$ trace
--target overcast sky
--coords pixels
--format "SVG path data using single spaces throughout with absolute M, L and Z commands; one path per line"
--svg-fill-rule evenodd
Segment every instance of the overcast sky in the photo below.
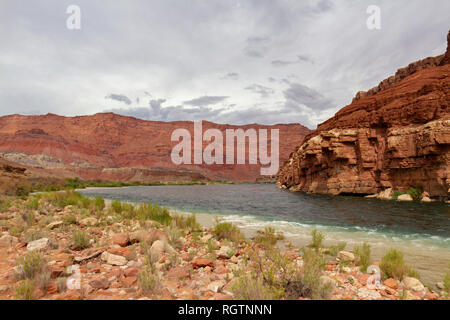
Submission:
M 399 68 L 419 59 L 444 53 L 446 46 L 446 35 L 450 27 L 450 0 L 387 0 L 383 1 L 369 0 L 122 0 L 0 0 L 0 114 L 40 114 L 53 113 L 72 116 L 111 111 L 151 120 L 207 120 L 223 123 L 300 123 L 313 128 L 349 103 L 357 91 L 370 89 Z M 66 27 L 67 7 L 73 4 L 81 8 L 81 30 L 70 30 Z M 369 30 L 366 25 L 368 5 L 378 5 L 381 9 L 381 30 Z

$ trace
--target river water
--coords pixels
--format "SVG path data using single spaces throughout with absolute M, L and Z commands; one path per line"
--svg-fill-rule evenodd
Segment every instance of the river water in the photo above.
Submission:
M 318 229 L 325 234 L 327 245 L 343 241 L 347 242 L 347 248 L 351 249 L 355 245 L 367 242 L 371 245 L 374 259 L 379 259 L 390 248 L 397 248 L 405 252 L 405 260 L 420 273 L 424 282 L 431 284 L 442 279 L 450 264 L 450 205 L 442 203 L 431 203 L 384 201 L 354 197 L 338 197 L 297 193 L 281 190 L 270 184 L 242 184 L 238 185 L 169 186 L 128 187 L 122 188 L 93 188 L 79 191 L 87 196 L 102 196 L 106 199 L 115 199 L 132 202 L 151 202 L 184 212 L 196 213 L 203 224 L 212 225 L 215 217 L 220 216 L 222 220 L 234 222 L 249 236 L 269 225 L 283 232 L 288 240 L 299 246 L 305 245 L 310 239 L 312 229 Z

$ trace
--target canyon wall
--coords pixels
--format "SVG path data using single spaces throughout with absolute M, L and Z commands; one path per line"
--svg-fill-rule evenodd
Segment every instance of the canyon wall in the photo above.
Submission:
M 339 111 L 334 117 L 319 125 L 317 129 L 308 135 L 302 145 L 295 150 L 278 173 L 278 186 L 296 191 L 326 194 L 374 194 L 389 188 L 405 191 L 411 188 L 421 188 L 435 198 L 448 198 L 450 190 L 450 34 L 449 31 L 447 52 L 443 55 L 422 60 L 411 64 L 367 92 L 359 92 L 350 104 Z
M 254 181 L 265 178 L 260 175 L 260 165 L 248 165 L 248 158 L 245 165 L 174 165 L 170 157 L 172 149 L 178 142 L 171 142 L 171 134 L 176 129 L 183 128 L 189 131 L 193 140 L 193 122 L 159 122 L 142 120 L 110 113 L 104 113 L 91 116 L 65 117 L 52 114 L 37 116 L 10 115 L 0 118 L 0 155 L 8 160 L 35 168 L 43 168 L 60 177 L 78 177 L 87 180 L 150 182 L 205 180 Z M 223 133 L 228 129 L 267 129 L 270 137 L 270 129 L 279 129 L 280 139 L 280 163 L 287 160 L 292 149 L 301 143 L 310 130 L 299 124 L 285 124 L 270 126 L 256 125 L 236 126 L 217 124 L 203 121 L 203 132 L 211 128 L 219 129 Z M 268 149 L 270 151 L 270 139 Z

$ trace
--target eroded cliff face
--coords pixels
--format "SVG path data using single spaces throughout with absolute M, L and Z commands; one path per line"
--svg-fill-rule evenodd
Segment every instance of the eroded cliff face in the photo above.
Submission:
M 194 138 L 193 122 L 159 122 L 142 120 L 108 113 L 90 116 L 64 117 L 52 114 L 40 116 L 29 116 L 13 115 L 0 117 L 0 155 L 10 161 L 31 167 L 45 169 L 55 175 L 62 177 L 78 177 L 88 180 L 126 181 L 149 182 L 207 180 L 253 181 L 261 179 L 260 171 L 261 165 L 248 165 L 248 158 L 245 165 L 175 165 L 171 160 L 171 150 L 178 142 L 171 142 L 171 135 L 174 130 L 182 128 L 188 130 Z M 292 149 L 301 143 L 310 130 L 299 124 L 284 124 L 271 126 L 257 125 L 235 126 L 218 124 L 203 121 L 203 132 L 211 128 L 219 129 L 225 136 L 226 129 L 268 129 L 279 129 L 280 164 L 287 160 Z M 268 151 L 271 148 L 269 139 Z
M 448 197 L 450 190 L 450 70 L 449 48 L 445 54 L 438 57 L 424 59 L 398 71 L 396 75 L 382 82 L 379 86 L 364 93 L 358 93 L 351 105 L 342 109 L 334 116 L 305 138 L 305 142 L 291 154 L 290 158 L 280 170 L 278 180 L 280 186 L 296 191 L 338 195 L 339 194 L 373 194 L 388 188 L 399 190 L 406 190 L 412 187 L 419 187 L 428 192 L 433 197 Z M 450 48 L 450 32 L 448 38 Z

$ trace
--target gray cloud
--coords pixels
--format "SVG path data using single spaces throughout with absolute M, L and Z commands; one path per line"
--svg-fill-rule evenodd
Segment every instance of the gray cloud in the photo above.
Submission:
M 267 87 L 257 84 L 253 84 L 253 85 L 246 87 L 245 90 L 248 90 L 260 95 L 262 98 L 266 98 L 271 95 L 275 93 L 275 91 L 273 88 Z
M 186 105 L 197 106 L 207 106 L 216 104 L 224 101 L 230 97 L 224 96 L 204 96 L 183 102 Z
M 222 80 L 238 80 L 239 78 L 239 74 L 235 72 L 231 72 L 227 74 L 220 78 Z
M 125 103 L 125 104 L 129 105 L 133 102 L 125 95 L 119 94 L 111 94 L 107 96 L 106 95 L 105 99 L 109 99 Z
M 71 116 L 114 110 L 144 118 L 164 120 L 201 118 L 223 123 L 270 122 L 301 122 L 312 127 L 330 117 L 340 108 L 349 103 L 357 91 L 369 89 L 411 62 L 429 56 L 441 54 L 445 50 L 450 4 L 449 0 L 434 0 L 432 7 L 424 0 L 361 0 L 357 1 L 323 0 L 248 0 L 244 1 L 200 0 L 145 0 L 112 1 L 105 5 L 102 1 L 76 0 L 82 11 L 82 30 L 70 31 L 66 27 L 68 1 L 46 0 L 35 1 L 15 0 L 0 2 L 0 36 L 2 43 L 0 54 L 0 115 L 15 113 L 30 114 L 54 113 Z M 366 29 L 367 5 L 378 4 L 382 10 L 382 30 L 373 31 Z M 266 85 L 275 92 L 270 94 L 248 89 L 249 84 Z M 111 92 L 129 98 L 109 99 L 105 99 Z

